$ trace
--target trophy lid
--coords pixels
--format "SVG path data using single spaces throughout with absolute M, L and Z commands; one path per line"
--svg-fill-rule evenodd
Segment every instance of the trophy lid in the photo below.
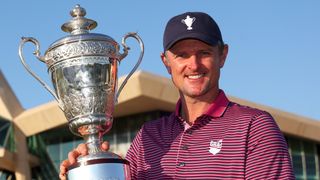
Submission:
M 90 33 L 88 32 L 96 27 L 97 27 L 97 22 L 93 20 L 84 17 L 86 14 L 86 10 L 83 8 L 78 4 L 70 12 L 70 14 L 73 18 L 69 21 L 65 23 L 61 26 L 61 29 L 66 32 L 70 33 L 71 34 L 67 36 L 59 39 L 50 45 L 47 51 L 45 52 L 48 52 L 56 48 L 56 47 L 75 42 L 84 41 L 102 41 L 106 42 L 110 45 L 114 46 L 114 48 L 118 49 L 118 44 L 114 39 L 109 36 L 102 34 L 94 33 Z
M 85 18 L 84 16 L 86 15 L 86 10 L 83 8 L 78 4 L 77 4 L 74 9 L 70 11 L 70 15 L 74 18 L 68 22 L 64 23 L 61 27 L 62 30 L 66 32 L 70 32 L 72 34 L 79 34 L 88 33 L 88 31 L 93 29 L 97 26 L 97 22 L 93 20 Z

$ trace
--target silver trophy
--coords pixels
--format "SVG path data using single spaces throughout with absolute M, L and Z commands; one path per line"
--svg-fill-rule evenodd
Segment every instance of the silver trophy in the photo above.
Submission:
M 127 81 L 137 68 L 141 62 L 144 51 L 144 46 L 140 37 L 135 33 L 128 33 L 122 38 L 123 53 L 119 52 L 119 44 L 109 36 L 103 34 L 89 33 L 89 30 L 94 29 L 97 25 L 96 21 L 85 18 L 86 12 L 84 8 L 77 5 L 70 13 L 73 18 L 68 22 L 62 25 L 62 30 L 72 34 L 58 40 L 52 44 L 50 46 L 43 56 L 40 55 L 40 46 L 38 41 L 34 38 L 30 38 L 23 37 L 19 47 L 19 54 L 21 61 L 28 72 L 42 84 L 54 97 L 67 118 L 71 132 L 76 135 L 83 137 L 88 145 L 89 153 L 87 156 L 82 156 L 77 159 L 77 163 L 68 169 L 67 177 L 72 180 L 81 179 L 130 179 L 130 175 L 129 162 L 114 153 L 100 151 L 101 137 L 111 129 L 113 121 L 114 106 L 121 91 Z M 117 90 L 117 78 L 118 66 L 121 60 L 127 56 L 129 48 L 125 42 L 128 37 L 133 37 L 138 41 L 141 49 L 140 56 L 137 63 Z M 29 68 L 24 59 L 22 51 L 23 45 L 27 42 L 31 42 L 37 47 L 34 53 L 35 57 L 47 65 L 54 89 L 54 91 Z

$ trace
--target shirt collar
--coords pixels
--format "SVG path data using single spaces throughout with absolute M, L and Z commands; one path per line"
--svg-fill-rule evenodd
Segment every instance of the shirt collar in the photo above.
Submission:
M 229 103 L 230 102 L 226 96 L 223 90 L 219 90 L 219 93 L 216 99 L 211 103 L 209 109 L 202 115 L 205 115 L 213 117 L 221 117 L 226 110 Z M 181 103 L 181 99 L 179 99 L 176 105 L 175 114 L 176 117 L 180 117 L 178 118 L 181 119 L 180 115 Z

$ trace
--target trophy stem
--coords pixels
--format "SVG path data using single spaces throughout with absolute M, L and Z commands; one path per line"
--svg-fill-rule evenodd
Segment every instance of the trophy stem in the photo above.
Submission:
M 84 136 L 84 140 L 86 141 L 85 143 L 87 144 L 88 150 L 88 154 L 94 154 L 98 153 L 102 151 L 100 147 L 102 142 L 101 139 L 101 138 L 98 132 L 92 134 L 88 134 L 87 136 Z

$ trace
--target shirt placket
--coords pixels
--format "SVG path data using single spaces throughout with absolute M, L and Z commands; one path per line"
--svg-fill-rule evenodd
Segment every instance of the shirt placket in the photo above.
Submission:
M 191 138 L 191 136 L 193 132 L 192 128 L 190 126 L 184 130 L 180 138 L 176 160 L 175 177 L 176 178 L 178 178 L 181 173 L 185 172 L 185 169 L 186 171 L 188 165 L 189 165 L 187 161 L 188 160 L 189 152 L 189 146 L 190 144 L 188 143 Z

